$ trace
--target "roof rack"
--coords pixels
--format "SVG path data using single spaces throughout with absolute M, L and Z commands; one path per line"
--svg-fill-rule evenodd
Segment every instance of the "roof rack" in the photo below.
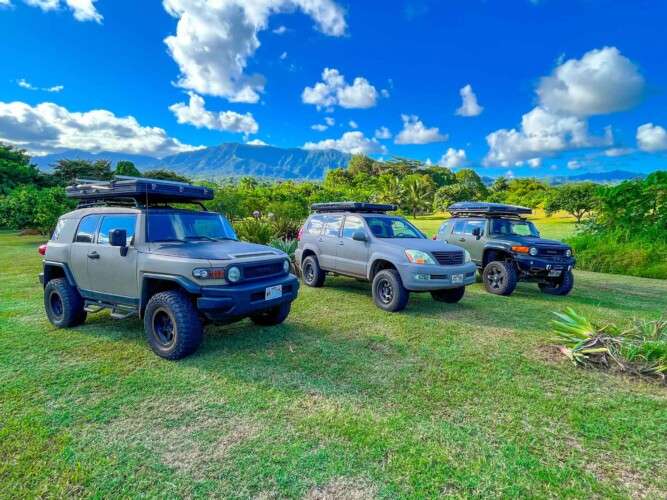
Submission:
M 201 201 L 211 200 L 214 196 L 213 190 L 206 187 L 193 185 L 188 183 L 146 178 L 123 176 L 117 176 L 113 179 L 108 181 L 100 180 L 76 179 L 76 184 L 66 188 L 66 195 L 70 198 L 80 200 L 78 208 L 109 205 L 138 207 L 171 203 L 196 203 L 201 205 Z
M 522 215 L 528 215 L 532 214 L 532 209 L 525 207 L 498 203 L 466 201 L 452 204 L 447 209 L 451 214 L 456 216 L 479 215 L 514 216 L 519 217 Z
M 397 210 L 397 206 L 389 204 L 380 204 L 356 202 L 332 202 L 330 203 L 316 203 L 311 205 L 311 210 L 315 212 L 352 212 L 375 213 L 383 213 Z

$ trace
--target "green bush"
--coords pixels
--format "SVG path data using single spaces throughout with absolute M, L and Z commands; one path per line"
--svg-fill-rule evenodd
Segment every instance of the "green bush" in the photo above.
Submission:
M 295 252 L 298 245 L 298 241 L 294 239 L 275 238 L 269 242 L 269 246 L 273 247 L 284 252 L 289 256 L 291 261 L 294 262 L 295 256 Z
M 250 218 L 236 222 L 234 225 L 235 230 L 240 240 L 261 244 L 268 244 L 275 236 L 273 224 L 267 220 Z
M 53 229 L 59 216 L 71 210 L 76 205 L 73 201 L 66 198 L 64 189 L 58 187 L 39 189 L 32 186 L 22 186 L 11 191 L 9 195 L 0 199 L 0 227 L 12 229 L 35 229 L 44 234 L 49 234 Z

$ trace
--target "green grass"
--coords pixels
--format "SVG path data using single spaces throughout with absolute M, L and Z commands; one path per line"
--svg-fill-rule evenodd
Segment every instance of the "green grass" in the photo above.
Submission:
M 667 308 L 667 283 L 663 281 L 579 272 L 574 293 L 564 298 L 541 295 L 534 285 L 521 284 L 511 298 L 491 296 L 474 284 L 459 305 L 436 304 L 426 295 L 412 295 L 407 311 L 391 316 L 372 305 L 368 284 L 341 278 L 329 279 L 323 289 L 303 289 L 286 324 L 273 328 L 257 328 L 246 322 L 210 329 L 199 353 L 176 364 L 159 359 L 147 348 L 139 320 L 114 321 L 105 313 L 90 316 L 85 326 L 67 331 L 51 328 L 42 310 L 37 239 L 0 232 L 1 285 L 0 302 L 0 498 L 85 496 L 208 497 L 404 497 L 633 497 L 664 498 L 667 492 L 667 392 L 663 386 L 603 372 L 574 368 L 550 347 L 550 311 L 570 306 L 594 320 L 622 322 L 633 316 L 657 319 Z

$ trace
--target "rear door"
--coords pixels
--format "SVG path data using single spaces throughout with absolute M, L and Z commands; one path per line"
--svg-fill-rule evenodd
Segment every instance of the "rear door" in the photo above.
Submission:
M 368 234 L 362 218 L 358 216 L 349 215 L 345 217 L 336 262 L 336 270 L 342 273 L 354 276 L 365 277 L 367 268 L 369 248 L 368 243 L 363 241 L 355 241 L 352 237 L 355 232 L 361 231 Z
M 486 221 L 482 219 L 471 219 L 466 222 L 464 230 L 464 236 L 466 240 L 465 244 L 465 248 L 470 252 L 472 260 L 476 262 L 481 262 L 482 258 L 484 244 L 482 239 L 485 231 Z M 479 237 L 473 234 L 476 229 L 479 230 Z
M 336 270 L 336 261 L 338 249 L 341 239 L 340 235 L 343 219 L 343 215 L 323 215 L 324 226 L 322 233 L 318 240 L 318 246 L 320 251 L 319 262 L 321 267 L 328 270 Z
M 92 214 L 83 217 L 80 221 L 70 251 L 70 268 L 79 289 L 88 290 L 92 287 L 88 272 L 88 266 L 89 262 L 94 256 L 95 246 L 94 241 L 101 216 L 96 214 Z

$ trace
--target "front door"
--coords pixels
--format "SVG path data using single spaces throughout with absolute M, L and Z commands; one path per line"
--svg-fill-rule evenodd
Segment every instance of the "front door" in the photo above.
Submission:
M 339 244 L 336 265 L 337 272 L 354 276 L 365 277 L 366 273 L 368 258 L 368 243 L 364 241 L 355 241 L 352 237 L 355 232 L 360 231 L 368 234 L 361 218 L 357 216 L 346 216 L 343 227 L 342 233 L 342 237 Z
M 324 269 L 333 271 L 336 270 L 336 260 L 339 244 L 341 240 L 340 233 L 343 219 L 343 215 L 328 215 L 323 217 L 325 224 L 318 241 L 318 246 L 320 251 L 319 260 L 320 266 Z
M 75 237 L 70 250 L 70 270 L 79 289 L 87 290 L 91 287 L 88 271 L 88 265 L 90 260 L 94 255 L 95 247 L 94 240 L 101 217 L 100 215 L 93 214 L 83 217 L 79 223 Z
M 130 304 L 135 302 L 138 297 L 137 262 L 137 252 L 133 245 L 137 219 L 136 214 L 114 214 L 103 216 L 100 226 L 96 244 L 94 250 L 97 254 L 96 258 L 89 259 L 88 272 L 91 283 L 91 291 L 101 294 L 100 299 L 104 300 L 104 296 L 108 296 L 108 300 L 122 302 Z M 123 256 L 119 247 L 114 247 L 109 244 L 109 233 L 115 229 L 123 229 L 127 232 L 128 252 Z
M 484 244 L 483 243 L 483 239 L 485 231 L 486 221 L 482 219 L 471 219 L 466 222 L 464 232 L 464 236 L 466 240 L 465 244 L 465 248 L 470 252 L 472 260 L 478 263 L 481 262 L 482 258 Z M 473 234 L 478 231 L 477 235 Z

